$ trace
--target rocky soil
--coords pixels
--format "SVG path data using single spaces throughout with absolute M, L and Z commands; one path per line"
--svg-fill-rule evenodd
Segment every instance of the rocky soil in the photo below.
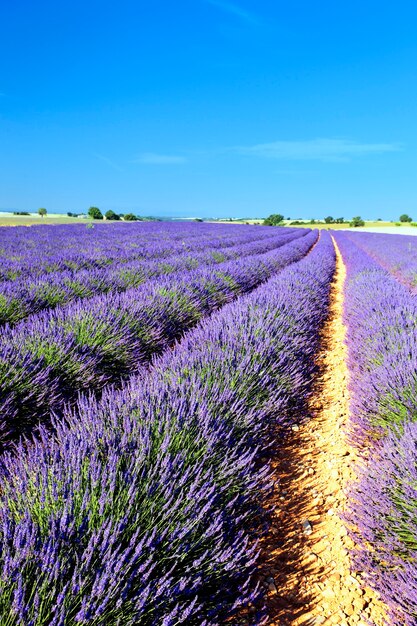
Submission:
M 345 269 L 338 249 L 336 272 L 332 290 L 330 314 L 322 334 L 322 348 L 317 360 L 320 370 L 308 408 L 308 419 L 293 427 L 292 432 L 280 449 L 274 468 L 276 479 L 273 504 L 276 508 L 270 533 L 263 546 L 262 584 L 267 588 L 267 603 L 271 626 L 297 626 L 330 625 L 348 626 L 385 625 L 384 607 L 359 573 L 353 570 L 349 556 L 349 550 L 353 544 L 340 517 L 346 506 L 346 487 L 355 478 L 354 471 L 356 455 L 346 436 L 349 426 L 345 331 L 342 317 L 343 289 Z

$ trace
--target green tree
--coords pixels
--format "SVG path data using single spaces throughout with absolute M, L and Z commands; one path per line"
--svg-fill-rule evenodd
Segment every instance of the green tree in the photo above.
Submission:
M 43 217 L 47 215 L 47 211 L 46 208 L 39 208 L 38 210 L 38 214 Z
M 120 216 L 118 214 L 111 210 L 108 210 L 105 214 L 105 216 L 106 220 L 115 221 L 120 220 Z
M 331 224 L 335 222 L 334 218 L 331 216 L 327 216 L 329 217 L 325 217 L 324 220 L 326 224 Z
M 344 222 L 344 218 L 342 217 L 337 218 L 335 219 L 335 223 L 339 224 L 343 224 Z
M 123 221 L 137 221 L 137 217 L 132 213 L 127 213 L 129 214 L 125 214 L 123 219 L 125 220 Z
M 284 216 L 280 214 L 272 214 L 266 218 L 263 222 L 263 225 L 272 226 L 276 226 L 280 225 L 283 221 L 284 220 Z
M 353 217 L 350 223 L 350 226 L 353 227 L 357 227 L 364 226 L 365 224 L 364 220 L 359 216 L 355 216 L 357 217 Z
M 99 208 L 92 206 L 91 206 L 88 211 L 88 216 L 92 218 L 93 219 L 102 220 L 103 218 L 103 216 Z
M 406 214 L 402 214 L 399 219 L 401 220 L 399 221 L 405 223 L 409 222 L 412 222 L 412 218 L 408 215 Z

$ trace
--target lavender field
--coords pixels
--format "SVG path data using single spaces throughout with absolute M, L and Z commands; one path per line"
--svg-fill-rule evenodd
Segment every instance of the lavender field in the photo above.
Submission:
M 261 575 L 264 541 L 272 535 L 283 541 L 270 501 L 280 482 L 275 463 L 286 440 L 311 418 L 306 408 L 320 373 L 317 356 L 323 350 L 322 329 L 331 312 L 336 272 L 344 265 L 343 318 L 346 329 L 350 432 L 349 440 L 360 460 L 355 469 L 359 479 L 349 487 L 348 509 L 338 511 L 353 542 L 348 557 L 351 572 L 360 572 L 385 605 L 387 624 L 417 624 L 417 402 L 417 302 L 417 243 L 412 237 L 323 231 L 276 227 L 148 222 L 87 227 L 83 224 L 1 228 L 0 355 L 0 625 L 5 626 L 155 626 L 241 624 L 279 624 L 272 610 L 281 590 Z M 301 529 L 306 520 L 294 519 Z

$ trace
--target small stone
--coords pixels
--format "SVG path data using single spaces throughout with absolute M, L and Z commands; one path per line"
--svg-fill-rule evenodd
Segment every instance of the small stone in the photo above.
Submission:
M 311 523 L 307 520 L 304 520 L 302 523 L 304 534 L 309 535 L 312 533 L 312 527 Z
M 340 582 L 341 578 L 341 577 L 340 573 L 336 572 L 329 576 L 329 580 L 336 582 Z
M 359 611 L 360 611 L 365 607 L 365 603 L 363 599 L 364 598 L 356 598 L 353 603 L 355 608 Z

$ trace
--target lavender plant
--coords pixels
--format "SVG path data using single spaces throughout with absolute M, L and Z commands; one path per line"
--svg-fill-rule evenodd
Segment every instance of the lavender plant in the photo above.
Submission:
M 353 233 L 348 235 L 354 243 L 365 252 L 398 280 L 405 285 L 415 294 L 417 287 L 417 243 L 414 236 L 394 235 L 389 235 L 370 233 Z
M 416 329 L 417 325 L 417 303 L 407 288 L 390 275 L 360 248 L 355 245 L 358 239 L 337 233 L 336 238 L 347 266 L 347 280 L 345 288 L 345 317 L 348 328 L 347 340 L 349 352 L 350 385 L 352 418 L 356 426 L 356 439 L 367 443 L 368 451 L 363 458 L 358 480 L 350 494 L 351 505 L 348 516 L 358 548 L 353 553 L 357 568 L 365 572 L 371 584 L 381 595 L 389 609 L 391 623 L 395 626 L 417 624 L 417 568 L 416 564 L 417 536 L 417 482 L 416 478 L 417 456 L 417 405 L 416 401 L 417 381 L 416 371 L 417 353 Z
M 182 624 L 213 626 L 222 623 L 259 595 L 252 578 L 257 558 L 257 541 L 266 522 L 261 500 L 269 487 L 268 468 L 263 461 L 274 439 L 309 392 L 320 327 L 327 313 L 330 283 L 334 268 L 334 251 L 329 235 L 324 232 L 315 248 L 300 261 L 288 267 L 255 291 L 229 304 L 194 328 L 174 349 L 158 357 L 150 370 L 143 370 L 120 390 L 106 388 L 101 399 L 82 397 L 74 409 L 66 409 L 62 420 L 55 419 L 53 436 L 42 426 L 30 447 L 21 444 L 17 454 L 7 453 L 3 458 L 0 488 L 2 495 L 0 506 L 0 622 L 6 626 L 109 625 L 172 626 Z M 253 624 L 260 624 L 263 618 L 254 615 Z
M 210 242 L 204 239 L 205 250 L 201 252 L 187 249 L 168 257 L 143 259 L 119 262 L 115 261 L 104 268 L 80 269 L 76 271 L 60 270 L 49 273 L 45 276 L 25 277 L 11 281 L 7 281 L 0 285 L 0 324 L 8 323 L 13 325 L 30 315 L 45 309 L 63 305 L 80 298 L 87 298 L 104 293 L 124 291 L 132 287 L 137 287 L 148 279 L 180 271 L 186 271 L 200 267 L 210 266 L 272 250 L 309 233 L 308 229 L 293 232 L 284 232 L 275 237 L 242 244 L 238 239 L 234 239 L 235 244 L 230 246 L 230 239 L 223 241 L 224 247 L 210 247 Z M 198 250 L 203 242 L 199 241 L 197 246 Z
M 362 467 L 357 485 L 351 490 L 352 508 L 351 521 L 358 526 L 354 536 L 361 548 L 354 554 L 357 567 L 366 572 L 371 585 L 378 591 L 390 612 L 390 623 L 396 626 L 415 626 L 417 620 L 417 422 L 404 423 L 401 433 L 391 432 L 374 452 L 372 460 Z
M 12 328 L 4 328 L 0 337 L 0 362 L 5 364 L 0 371 L 0 388 L 1 432 L 8 433 L 3 443 L 14 439 L 48 417 L 51 410 L 60 411 L 65 402 L 72 402 L 82 390 L 99 390 L 106 384 L 117 381 L 138 370 L 156 354 L 160 353 L 205 316 L 242 294 L 251 290 L 288 264 L 302 258 L 318 238 L 316 230 L 283 246 L 266 253 L 222 264 L 220 269 L 205 268 L 158 278 L 138 288 L 121 293 L 111 293 L 79 301 L 32 316 Z M 9 367 L 15 374 L 11 379 L 8 373 Z M 29 392 L 27 382 L 30 376 L 32 384 Z M 38 410 L 32 411 L 35 403 Z
M 153 222 L 149 223 L 132 224 L 114 223 L 110 225 L 96 224 L 90 229 L 81 224 L 54 226 L 53 230 L 46 226 L 3 228 L 1 232 L 0 253 L 2 260 L 2 266 L 0 270 L 0 280 L 12 281 L 20 277 L 31 278 L 61 271 L 76 272 L 83 269 L 95 269 L 108 267 L 115 262 L 120 263 L 138 259 L 162 258 L 183 252 L 204 250 L 209 245 L 212 249 L 227 247 L 239 241 L 243 244 L 253 241 L 267 240 L 277 234 L 277 230 L 255 227 L 242 230 L 241 226 L 220 226 L 209 224 L 183 224 Z M 287 233 L 295 229 L 281 229 Z

